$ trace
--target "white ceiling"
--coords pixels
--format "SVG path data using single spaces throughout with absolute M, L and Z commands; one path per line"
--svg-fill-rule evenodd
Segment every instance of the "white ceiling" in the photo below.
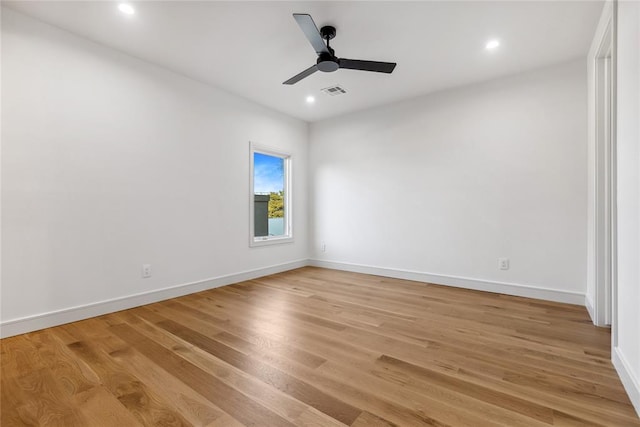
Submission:
M 308 121 L 314 121 L 435 91 L 532 69 L 586 55 L 603 3 L 599 1 L 540 2 L 507 1 L 435 2 L 330 2 L 324 1 L 304 2 L 213 2 L 157 1 L 131 2 L 137 11 L 134 16 L 126 16 L 117 9 L 118 2 L 106 1 L 59 2 L 55 1 L 2 2 L 12 8 L 83 36 L 209 84 L 220 87 L 269 107 Z M 282 85 L 283 81 L 315 63 L 316 54 L 291 16 L 295 13 L 311 13 L 318 27 L 329 23 L 337 28 L 337 36 L 331 43 L 339 57 L 398 62 L 392 75 L 347 70 L 325 73 L 318 72 L 293 86 Z M 348 94 L 332 97 L 321 93 L 319 89 L 338 83 L 347 90 Z M 496 51 L 485 51 L 485 43 L 492 38 L 499 38 L 502 44 Z M 313 94 L 317 100 L 314 105 L 306 105 L 305 97 Z

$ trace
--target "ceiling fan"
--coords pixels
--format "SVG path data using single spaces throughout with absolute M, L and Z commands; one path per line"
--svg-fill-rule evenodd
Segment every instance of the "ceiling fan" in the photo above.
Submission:
M 334 50 L 329 46 L 329 41 L 336 36 L 336 29 L 332 26 L 323 26 L 319 32 L 312 18 L 309 14 L 293 14 L 294 18 L 313 47 L 318 57 L 316 64 L 287 80 L 282 84 L 292 85 L 314 73 L 319 70 L 325 72 L 333 72 L 340 68 L 347 69 L 386 73 L 390 73 L 394 70 L 396 63 L 362 60 L 357 60 L 341 58 L 336 57 Z

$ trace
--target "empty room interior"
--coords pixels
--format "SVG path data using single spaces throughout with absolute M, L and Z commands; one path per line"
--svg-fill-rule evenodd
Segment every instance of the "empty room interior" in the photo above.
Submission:
M 640 1 L 152 1 L 1 1 L 1 144 L 0 425 L 5 426 L 401 427 L 406 426 L 640 426 Z

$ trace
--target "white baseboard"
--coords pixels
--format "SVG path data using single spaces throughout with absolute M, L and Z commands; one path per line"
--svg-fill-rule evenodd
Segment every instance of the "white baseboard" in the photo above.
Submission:
M 340 262 L 311 259 L 308 264 L 313 266 L 382 276 L 437 284 L 496 293 L 546 300 L 565 303 L 581 305 L 585 305 L 585 294 L 577 292 L 565 291 L 533 286 L 460 277 L 397 269 L 387 268 Z
M 630 367 L 619 347 L 614 347 L 612 353 L 612 362 L 631 401 L 639 417 L 640 417 L 640 378 L 634 377 L 633 372 Z
M 16 335 L 85 319 L 160 301 L 248 280 L 268 275 L 303 267 L 308 265 L 307 258 L 295 261 L 246 271 L 179 285 L 162 289 L 98 302 L 10 320 L 0 323 L 0 339 Z
M 585 298 L 584 304 L 592 321 L 596 326 L 597 324 L 597 320 L 595 314 L 595 309 L 588 295 L 586 295 Z

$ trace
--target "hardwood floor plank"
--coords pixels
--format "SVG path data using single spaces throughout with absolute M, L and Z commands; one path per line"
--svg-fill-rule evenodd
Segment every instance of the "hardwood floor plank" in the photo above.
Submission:
M 144 425 L 124 406 L 107 390 L 103 387 L 95 387 L 75 395 L 72 400 L 79 410 L 85 417 L 87 423 L 84 425 L 89 425 L 93 427 L 110 426 L 127 426 L 136 427 Z
M 116 397 L 118 401 L 130 411 L 142 424 L 153 425 L 159 424 L 175 426 L 188 426 L 189 424 L 181 415 L 167 408 L 166 404 L 140 380 L 122 368 L 105 353 L 98 350 L 96 345 L 86 341 L 78 341 L 68 346 L 93 369 L 107 389 Z
M 141 425 L 222 427 L 271 426 L 338 427 L 501 426 L 506 427 L 585 426 L 640 427 L 640 422 L 610 361 L 610 331 L 592 326 L 585 307 L 382 277 L 307 267 L 10 338 L 0 341 L 0 423 L 4 426 L 136 426 Z
M 86 425 L 86 421 L 75 406 L 65 399 L 66 395 L 48 368 L 43 368 L 23 374 L 16 378 L 17 386 L 21 391 L 23 401 L 17 408 L 20 418 L 29 425 L 74 426 L 81 426 Z
M 249 357 L 230 347 L 212 338 L 203 335 L 171 320 L 159 322 L 159 326 L 177 336 L 235 367 L 261 380 L 271 386 L 282 391 L 337 420 L 349 425 L 360 415 L 361 410 L 332 397 L 305 382 L 298 379 L 257 360 Z
M 413 412 L 422 413 L 427 413 L 427 408 L 430 417 L 446 424 L 461 426 L 473 426 L 484 425 L 489 426 L 540 427 L 550 425 L 492 405 L 485 402 L 472 399 L 460 394 L 452 393 L 441 387 L 430 385 L 424 386 L 419 389 L 408 384 L 392 381 L 388 377 L 376 376 L 371 374 L 365 375 L 341 364 L 327 363 L 318 372 L 324 376 L 338 381 L 357 382 L 368 389 L 375 390 L 377 395 L 386 400 L 407 408 Z
M 85 364 L 78 360 L 62 341 L 48 331 L 45 330 L 32 333 L 27 336 L 28 340 L 32 342 L 39 352 L 40 358 L 43 362 L 49 368 L 56 379 L 61 383 L 63 388 L 70 397 L 92 389 L 99 385 L 100 381 L 93 371 L 87 368 Z
M 397 424 L 390 422 L 370 413 L 365 411 L 359 416 L 351 426 L 354 427 L 397 427 Z
M 316 410 L 267 385 L 263 382 L 237 369 L 231 367 L 223 361 L 213 357 L 208 353 L 186 342 L 164 330 L 146 322 L 137 322 L 134 328 L 146 336 L 178 354 L 184 359 L 197 366 L 269 409 L 297 425 L 324 426 L 329 427 L 343 424 Z
M 12 376 L 16 377 L 46 367 L 46 365 L 42 360 L 38 351 L 28 339 L 27 335 L 20 335 L 1 340 L 0 345 L 0 368 L 3 375 Z
M 209 309 L 207 307 L 189 304 L 185 301 L 181 302 L 175 302 L 166 306 L 171 309 L 173 319 L 181 319 L 186 322 L 196 331 L 206 334 L 210 334 L 214 333 L 218 336 L 222 334 L 241 335 L 252 342 L 258 344 L 263 351 L 277 352 L 281 357 L 285 357 L 313 368 L 320 366 L 326 360 L 301 348 L 289 345 L 277 337 L 271 335 L 261 334 L 256 334 L 250 329 L 250 325 L 240 326 L 236 321 L 232 327 L 229 322 L 225 321 L 217 324 L 215 332 L 211 327 L 213 320 L 208 313 Z
M 381 366 L 389 372 L 388 366 L 401 370 L 407 373 L 409 377 L 417 377 L 426 378 L 428 383 L 461 393 L 474 398 L 499 407 L 522 414 L 526 416 L 552 425 L 553 419 L 553 410 L 547 407 L 483 386 L 457 379 L 447 375 L 405 362 L 383 354 L 378 361 Z
M 33 422 L 27 418 L 23 418 L 19 408 L 23 405 L 28 404 L 29 396 L 22 390 L 21 386 L 17 381 L 15 375 L 0 375 L 0 425 L 15 426 L 34 426 Z M 38 401 L 41 397 L 37 396 Z
M 173 376 L 161 369 L 153 363 L 148 363 L 148 359 L 132 348 L 128 347 L 121 350 L 116 350 L 108 354 L 143 382 L 158 393 L 172 410 L 178 412 L 190 423 L 195 426 L 208 425 L 227 414 Z
M 126 324 L 111 326 L 113 332 L 154 362 L 205 397 L 245 425 L 252 426 L 270 425 L 275 427 L 282 426 L 293 426 L 290 422 L 278 416 L 196 366 L 187 362 L 163 347 L 139 333 Z

